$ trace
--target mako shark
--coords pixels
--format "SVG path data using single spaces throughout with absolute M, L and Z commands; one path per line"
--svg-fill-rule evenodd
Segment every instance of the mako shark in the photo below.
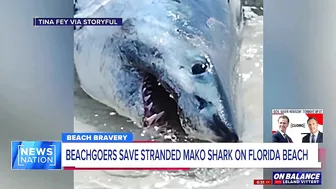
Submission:
M 123 18 L 123 26 L 86 26 L 75 28 L 74 35 L 74 56 L 75 66 L 82 89 L 95 100 L 112 108 L 120 115 L 133 120 L 135 124 L 141 127 L 154 130 L 158 133 L 164 134 L 171 133 L 178 137 L 187 136 L 188 138 L 212 142 L 238 142 L 239 138 L 236 129 L 239 124 L 238 111 L 234 89 L 235 81 L 235 67 L 239 59 L 239 52 L 243 27 L 243 13 L 240 0 L 95 0 L 80 0 L 75 2 L 75 18 Z

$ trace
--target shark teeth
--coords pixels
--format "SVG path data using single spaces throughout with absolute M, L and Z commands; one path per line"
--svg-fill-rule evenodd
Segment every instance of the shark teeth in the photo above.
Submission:
M 168 121 L 176 121 L 167 116 L 169 115 L 165 111 L 165 104 L 170 103 L 169 98 L 174 99 L 176 103 L 174 95 L 165 88 L 166 84 L 156 79 L 155 76 L 147 75 L 144 77 L 143 84 L 142 89 L 141 89 L 144 106 L 144 114 L 143 121 L 144 127 L 147 127 L 149 129 L 154 129 L 157 133 L 162 135 L 169 134 L 173 133 L 172 127 Z M 164 90 L 168 93 L 162 93 L 162 89 L 166 89 Z M 156 94 L 156 91 L 161 92 Z M 162 98 L 163 102 L 160 102 Z M 160 95 L 165 95 L 161 97 Z M 170 120 L 166 120 L 166 118 L 169 119 Z
M 146 76 L 144 81 L 143 84 L 143 90 L 142 88 L 143 95 L 143 99 L 145 106 L 145 119 L 144 117 L 145 126 L 160 126 L 159 120 L 161 119 L 164 114 L 164 111 L 159 112 L 158 110 L 155 110 L 154 105 L 154 101 L 151 100 L 152 95 L 152 83 L 149 77 Z M 160 113 L 157 113 L 158 112 Z
M 149 126 L 156 122 L 163 116 L 164 112 L 163 110 L 162 112 L 161 112 L 157 114 L 153 114 L 152 116 L 148 117 L 145 118 L 145 120 Z
M 151 102 L 147 107 L 148 110 L 151 110 L 153 106 L 153 102 Z
M 146 121 L 148 125 L 152 125 L 152 124 L 154 121 L 156 117 L 156 114 L 153 114 L 153 115 L 147 118 L 145 118 L 145 122 Z
M 148 95 L 143 98 L 145 99 L 143 100 L 148 101 L 151 96 L 152 95 Z
M 158 113 L 156 117 L 155 121 L 157 121 L 163 116 L 164 112 L 163 110 L 162 112 Z

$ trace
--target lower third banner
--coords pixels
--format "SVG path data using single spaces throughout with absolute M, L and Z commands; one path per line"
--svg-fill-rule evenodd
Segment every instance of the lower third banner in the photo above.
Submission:
M 321 168 L 321 164 L 318 159 L 318 144 L 274 143 L 228 143 L 224 145 L 221 143 L 161 143 L 154 142 L 148 143 L 134 143 L 133 137 L 133 133 L 63 133 L 62 138 L 62 142 L 40 141 L 18 141 L 12 142 L 12 170 L 32 170 L 36 169 L 53 170 L 57 169 L 72 170 L 141 170 L 188 170 L 191 168 Z M 281 181 L 281 184 L 289 184 L 295 182 L 292 180 L 305 179 L 300 184 L 317 182 L 321 175 L 315 174 L 302 174 L 298 176 L 287 178 L 288 174 L 279 174 L 274 176 L 274 184 Z

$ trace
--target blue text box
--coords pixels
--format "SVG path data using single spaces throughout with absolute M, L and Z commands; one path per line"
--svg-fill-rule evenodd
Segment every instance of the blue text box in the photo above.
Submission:
M 62 142 L 65 143 L 126 143 L 133 142 L 133 134 L 131 133 L 63 133 L 62 136 Z

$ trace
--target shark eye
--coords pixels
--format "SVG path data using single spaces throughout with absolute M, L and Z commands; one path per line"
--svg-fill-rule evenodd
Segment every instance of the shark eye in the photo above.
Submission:
M 201 74 L 205 72 L 206 72 L 208 65 L 205 63 L 198 62 L 200 63 L 195 63 L 192 67 L 192 74 L 196 75 Z

